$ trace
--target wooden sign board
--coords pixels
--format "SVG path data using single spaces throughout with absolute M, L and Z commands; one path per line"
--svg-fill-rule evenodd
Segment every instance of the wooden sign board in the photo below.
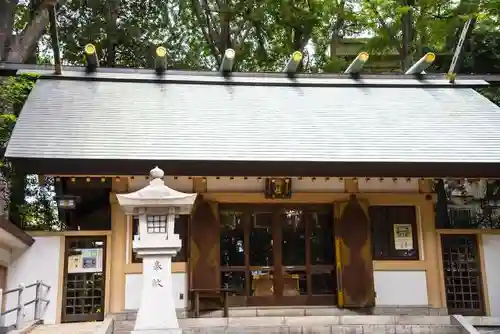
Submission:
M 280 199 L 284 199 L 291 198 L 292 191 L 291 190 L 292 182 L 291 178 L 266 178 L 265 197 L 267 198 Z

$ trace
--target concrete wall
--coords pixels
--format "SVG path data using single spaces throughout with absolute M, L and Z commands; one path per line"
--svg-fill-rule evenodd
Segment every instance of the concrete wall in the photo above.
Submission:
M 125 287 L 125 309 L 136 309 L 139 307 L 143 281 L 142 274 L 126 274 Z M 186 273 L 172 273 L 173 286 L 175 305 L 176 309 L 183 309 L 187 308 L 187 277 Z
M 374 280 L 376 295 L 376 306 L 426 306 L 429 304 L 428 299 L 426 273 L 425 271 L 374 271 Z
M 500 252 L 500 234 L 482 234 L 482 243 L 484 258 L 484 265 L 485 273 L 483 273 L 483 279 L 485 280 L 487 291 L 487 298 L 486 303 L 489 304 L 490 316 L 500 317 L 500 289 L 497 284 L 500 282 L 500 261 L 498 255 Z
M 51 236 L 49 237 L 35 237 L 35 243 L 21 256 L 17 259 L 8 267 L 7 282 L 7 290 L 15 288 L 20 284 L 28 285 L 40 280 L 51 287 L 48 292 L 44 287 L 42 295 L 51 302 L 43 309 L 42 318 L 46 324 L 52 324 L 56 323 L 57 291 L 59 287 L 60 257 L 60 252 L 64 251 L 61 247 L 61 237 L 57 236 Z M 11 309 L 17 305 L 17 293 L 12 293 L 6 296 L 6 301 L 5 310 Z M 24 301 L 26 302 L 35 298 L 35 287 L 24 290 L 23 297 Z M 34 303 L 25 308 L 25 321 L 33 320 L 34 314 Z M 5 316 L 5 324 L 8 325 L 15 323 L 16 319 L 16 312 L 13 312 Z

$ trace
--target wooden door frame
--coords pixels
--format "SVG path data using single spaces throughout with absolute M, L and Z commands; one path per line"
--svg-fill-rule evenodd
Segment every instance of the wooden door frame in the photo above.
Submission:
M 313 212 L 315 208 L 326 209 L 332 214 L 332 218 L 334 218 L 334 211 L 332 205 L 326 204 L 288 203 L 287 204 L 281 203 L 266 204 L 224 204 L 220 205 L 220 209 L 239 211 L 245 215 L 243 219 L 245 259 L 246 298 L 239 296 L 230 297 L 232 305 L 237 306 L 305 305 L 309 304 L 316 305 L 334 305 L 338 302 L 335 297 L 338 292 L 338 286 L 334 286 L 334 290 L 335 295 L 312 295 L 312 267 L 310 257 L 311 252 L 310 247 L 310 219 L 308 215 L 305 216 L 306 241 L 305 239 L 306 255 L 305 266 L 299 266 L 305 269 L 308 295 L 292 296 L 283 296 L 284 281 L 283 270 L 284 266 L 282 262 L 282 248 L 283 234 L 281 222 L 281 214 L 285 209 L 297 207 L 302 208 L 306 211 Z M 272 235 L 273 245 L 272 249 L 273 255 L 273 282 L 275 290 L 273 296 L 265 297 L 251 296 L 251 289 L 250 282 L 251 268 L 261 267 L 263 266 L 250 266 L 250 234 L 252 222 L 250 218 L 252 212 L 260 212 L 272 212 Z M 337 270 L 335 263 L 331 263 L 332 271 Z M 332 225 L 333 238 L 332 243 L 335 238 L 335 230 Z M 333 243 L 333 251 L 336 251 Z M 324 267 L 329 267 L 329 265 L 324 265 Z
M 93 321 L 103 321 L 105 317 L 106 311 L 106 274 L 107 242 L 107 235 L 86 235 L 84 236 L 68 236 L 64 237 L 64 256 L 63 279 L 63 285 L 61 307 L 61 323 Z M 103 288 L 102 297 L 102 312 L 94 314 L 93 316 L 83 315 L 69 316 L 75 319 L 67 319 L 65 303 L 67 292 L 68 266 L 68 257 L 69 243 L 73 240 L 88 240 L 103 241 L 102 268 L 102 290 Z

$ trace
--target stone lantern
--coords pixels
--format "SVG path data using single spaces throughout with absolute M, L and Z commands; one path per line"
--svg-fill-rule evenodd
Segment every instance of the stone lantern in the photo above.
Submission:
M 159 333 L 163 330 L 170 330 L 179 328 L 175 307 L 172 285 L 171 260 L 183 246 L 178 234 L 174 233 L 175 216 L 183 214 L 190 214 L 197 195 L 193 193 L 185 193 L 179 192 L 166 186 L 163 180 L 164 172 L 156 166 L 150 173 L 151 180 L 149 185 L 135 192 L 127 194 L 117 194 L 118 202 L 127 215 L 139 216 L 139 237 L 133 241 L 133 247 L 139 257 L 143 257 L 143 285 L 141 295 L 141 299 L 133 334 Z

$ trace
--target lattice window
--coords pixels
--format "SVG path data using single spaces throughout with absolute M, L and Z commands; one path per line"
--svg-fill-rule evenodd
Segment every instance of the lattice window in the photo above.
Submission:
M 147 218 L 147 233 L 154 234 L 160 233 L 165 234 L 167 230 L 167 217 L 163 215 L 148 215 Z
M 483 315 L 483 304 L 481 284 L 481 278 L 479 257 L 477 247 L 476 235 L 442 235 L 442 250 L 447 306 L 450 314 L 479 315 Z
M 65 314 L 69 316 L 76 315 L 82 315 L 96 313 L 102 313 L 104 308 L 103 277 L 103 273 L 80 273 L 76 274 L 68 274 L 66 284 Z

